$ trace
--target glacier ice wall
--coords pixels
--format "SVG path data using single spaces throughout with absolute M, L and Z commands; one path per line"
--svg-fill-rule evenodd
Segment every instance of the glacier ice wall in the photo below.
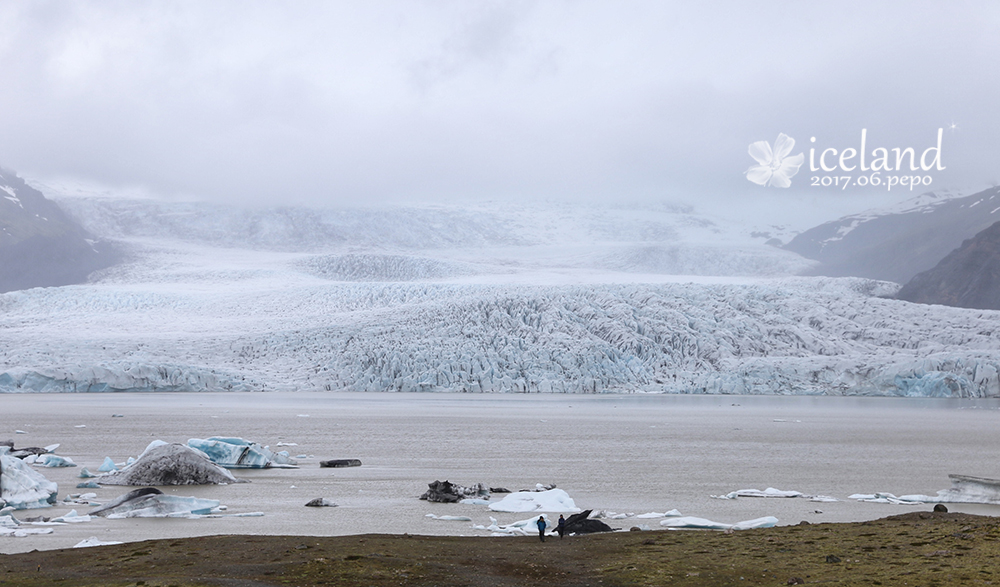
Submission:
M 29 290 L 0 295 L 0 392 L 307 390 L 602 393 L 607 392 L 872 395 L 962 397 L 1000 397 L 1000 312 L 918 305 L 879 297 L 894 292 L 895 284 L 858 279 L 798 278 L 762 281 L 756 284 L 520 285 L 401 283 L 341 283 L 285 277 L 260 284 L 231 281 L 223 285 L 171 288 L 115 284 Z

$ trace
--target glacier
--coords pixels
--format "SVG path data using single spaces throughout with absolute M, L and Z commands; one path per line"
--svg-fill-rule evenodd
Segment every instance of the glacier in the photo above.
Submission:
M 0 392 L 305 391 L 879 395 L 906 397 L 1000 398 L 1000 312 L 918 305 L 891 299 L 899 284 L 856 278 L 793 277 L 810 263 L 792 253 L 734 236 L 733 228 L 681 206 L 648 206 L 644 209 L 515 207 L 507 211 L 486 205 L 412 207 L 408 209 L 316 211 L 293 209 L 243 211 L 192 203 L 73 198 L 62 201 L 90 231 L 130 247 L 129 261 L 93 275 L 91 284 L 0 293 Z

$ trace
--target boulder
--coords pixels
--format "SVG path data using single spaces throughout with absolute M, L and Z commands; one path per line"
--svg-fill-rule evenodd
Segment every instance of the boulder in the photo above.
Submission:
M 176 443 L 155 445 L 155 443 L 133 463 L 118 471 L 108 473 L 97 478 L 101 485 L 155 486 L 184 485 L 226 484 L 241 482 L 225 469 L 213 463 L 201 453 L 184 445 Z
M 599 520 L 588 518 L 592 510 L 586 510 L 572 515 L 566 518 L 565 528 L 565 532 L 571 534 L 582 534 L 614 531 L 611 527 Z

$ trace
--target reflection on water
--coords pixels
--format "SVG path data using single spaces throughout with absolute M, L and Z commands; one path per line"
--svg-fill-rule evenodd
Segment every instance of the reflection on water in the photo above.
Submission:
M 579 507 L 636 513 L 671 510 L 728 523 L 774 514 L 784 524 L 872 519 L 915 509 L 845 501 L 850 493 L 934 493 L 949 486 L 948 473 L 1000 478 L 1000 468 L 991 448 L 1000 442 L 1000 401 L 886 398 L 617 395 L 509 395 L 281 393 L 214 394 L 110 394 L 0 395 L 0 436 L 12 438 L 18 446 L 62 444 L 57 452 L 94 471 L 106 455 L 119 462 L 142 451 L 152 439 L 179 442 L 216 435 L 242 437 L 273 446 L 285 441 L 292 455 L 309 454 L 298 470 L 235 471 L 252 483 L 229 486 L 166 488 L 166 492 L 219 499 L 234 512 L 264 511 L 265 517 L 200 520 L 102 520 L 58 528 L 51 536 L 0 539 L 0 552 L 67 547 L 89 537 L 124 540 L 226 533 L 287 534 L 410 533 L 479 535 L 468 522 L 441 522 L 424 517 L 428 513 L 471 516 L 476 524 L 489 524 L 489 514 L 484 506 L 429 504 L 416 498 L 436 479 L 521 489 L 552 482 L 569 492 Z M 816 503 L 800 499 L 710 499 L 737 489 L 770 487 L 838 497 L 838 503 Z M 60 486 L 60 498 L 75 492 L 79 468 L 40 470 Z M 365 466 L 351 469 L 319 469 L 318 460 L 359 457 Z M 305 508 L 305 502 L 323 496 L 339 504 L 337 508 Z M 96 491 L 104 502 L 125 492 L 125 488 L 108 487 Z M 953 510 L 996 514 L 993 507 L 948 505 Z M 61 506 L 20 515 L 55 516 L 72 508 Z M 626 528 L 651 521 L 614 520 L 611 525 Z M 492 514 L 505 523 L 525 516 Z

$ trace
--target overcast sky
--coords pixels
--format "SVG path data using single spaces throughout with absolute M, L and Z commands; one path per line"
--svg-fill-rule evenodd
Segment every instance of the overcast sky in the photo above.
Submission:
M 902 199 L 907 193 L 811 186 L 808 148 L 858 149 L 864 127 L 869 147 L 914 148 L 918 156 L 935 143 L 942 127 L 941 169 L 930 170 L 934 188 L 984 187 L 1000 180 L 1000 2 L 748 2 L 718 3 L 533 1 L 176 2 L 10 0 L 0 4 L 0 164 L 30 178 L 75 177 L 111 186 L 137 186 L 162 195 L 191 195 L 224 201 L 349 203 L 388 199 L 541 198 L 624 200 L 651 198 L 718 204 L 756 202 L 775 207 L 842 204 L 847 208 Z M 751 141 L 774 141 L 780 132 L 792 137 L 807 160 L 787 189 L 759 186 L 746 179 Z

